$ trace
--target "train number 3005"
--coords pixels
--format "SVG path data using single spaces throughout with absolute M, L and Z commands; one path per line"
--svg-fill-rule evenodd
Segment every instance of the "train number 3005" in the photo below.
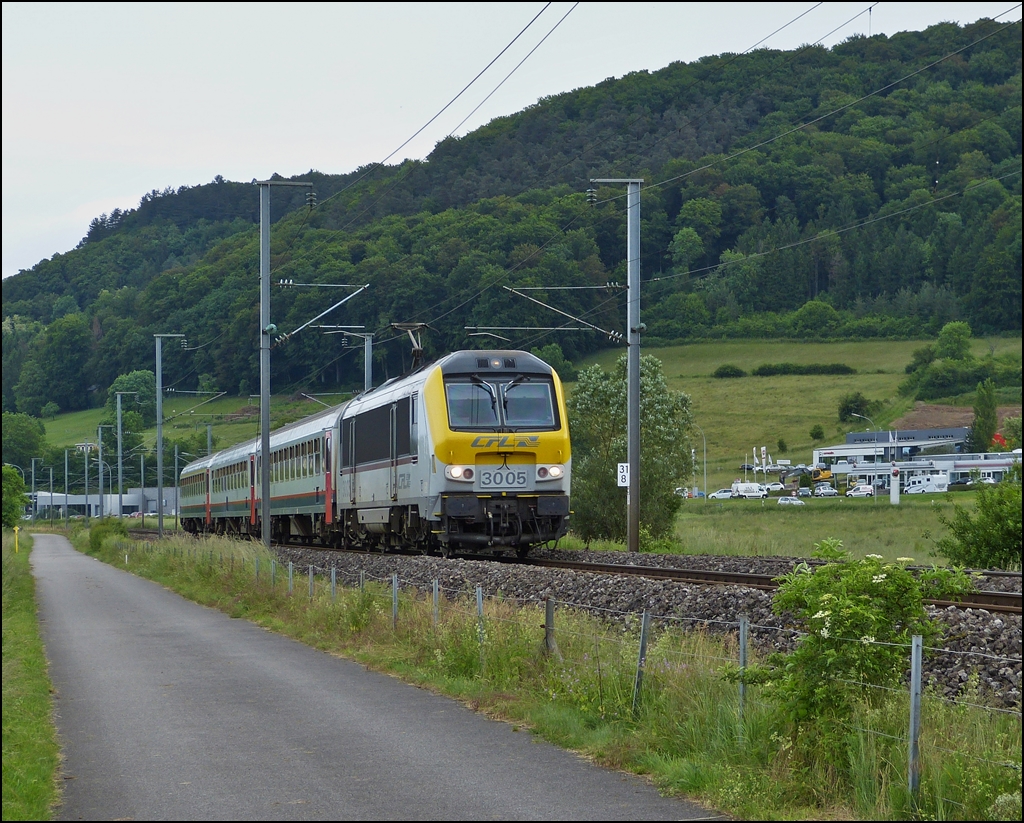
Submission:
M 528 480 L 528 472 L 523 469 L 498 469 L 496 470 L 484 470 L 480 472 L 480 486 L 490 488 L 526 488 Z

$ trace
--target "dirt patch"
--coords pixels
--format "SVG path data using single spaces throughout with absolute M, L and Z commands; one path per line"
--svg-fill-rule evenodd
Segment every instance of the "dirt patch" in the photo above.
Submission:
M 929 404 L 918 401 L 912 410 L 891 424 L 893 429 L 918 429 L 968 427 L 973 423 L 974 415 L 972 407 Z M 1004 421 L 1007 417 L 1019 417 L 1022 413 L 1022 406 L 1001 406 L 996 409 L 1000 429 L 1002 429 Z
M 236 412 L 225 415 L 224 420 L 231 422 L 235 422 L 245 420 L 259 415 L 260 411 L 259 405 L 246 405 L 237 410 Z

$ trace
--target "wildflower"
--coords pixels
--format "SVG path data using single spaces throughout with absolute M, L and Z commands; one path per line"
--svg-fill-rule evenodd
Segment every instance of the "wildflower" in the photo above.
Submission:
M 881 573 L 872 577 L 872 583 L 880 583 L 885 580 L 887 576 L 885 573 Z
M 829 631 L 827 627 L 823 627 L 819 632 L 822 638 L 828 638 L 829 636 Z
M 813 619 L 827 618 L 830 614 L 830 611 L 826 610 L 819 610 L 813 617 Z
M 868 554 L 867 553 L 866 558 L 871 559 L 876 559 L 880 560 L 883 559 L 881 555 L 877 554 Z
M 910 557 L 898 557 L 896 562 L 905 563 L 910 563 L 914 562 L 914 558 Z
M 863 644 L 867 645 L 875 642 L 875 637 L 873 636 L 865 635 L 860 638 L 860 640 Z

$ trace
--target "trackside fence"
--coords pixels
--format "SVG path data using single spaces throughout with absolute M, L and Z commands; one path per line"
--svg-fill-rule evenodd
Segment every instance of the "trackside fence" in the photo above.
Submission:
M 398 573 L 380 578 L 312 565 L 299 569 L 288 561 L 285 595 L 295 598 L 294 575 L 306 572 L 308 584 L 304 593 L 310 605 L 345 612 L 337 621 L 338 631 L 365 628 L 383 617 L 393 633 L 428 630 L 436 666 L 447 674 L 485 678 L 499 685 L 514 685 L 523 666 L 536 668 L 536 660 L 545 660 L 543 677 L 549 696 L 597 718 L 642 721 L 647 711 L 687 712 L 696 708 L 716 714 L 741 747 L 751 739 L 753 731 L 770 723 L 775 708 L 744 675 L 760 648 L 791 648 L 802 632 L 752 623 L 743 613 L 721 621 L 596 608 L 548 597 L 542 601 L 483 593 L 482 586 L 458 590 L 444 587 L 434 578 L 428 589 L 403 583 Z M 929 776 L 930 808 L 941 807 L 954 819 L 962 804 L 942 793 L 964 776 L 1001 773 L 1019 777 L 1021 770 L 1021 708 L 994 706 L 979 697 L 969 672 L 995 664 L 1020 686 L 1021 657 L 926 647 L 917 635 L 905 648 L 905 688 L 898 689 L 836 678 L 836 682 L 858 687 L 866 697 L 864 710 L 845 725 L 852 743 L 853 778 L 868 785 L 891 779 L 870 766 L 880 759 L 899 764 L 909 805 L 916 808 L 924 776 Z M 229 556 L 201 549 L 163 548 L 151 543 L 117 543 L 117 556 L 130 568 L 133 556 L 163 552 L 195 565 L 233 575 L 245 573 L 250 584 L 278 593 L 278 560 Z M 971 711 L 1000 721 L 1000 740 L 991 740 L 991 757 L 965 753 L 961 741 L 952 736 L 950 718 Z M 955 661 L 965 688 L 954 698 L 924 684 L 924 656 Z M 1006 802 L 1019 810 L 1020 794 Z M 878 642 L 858 637 L 849 643 Z

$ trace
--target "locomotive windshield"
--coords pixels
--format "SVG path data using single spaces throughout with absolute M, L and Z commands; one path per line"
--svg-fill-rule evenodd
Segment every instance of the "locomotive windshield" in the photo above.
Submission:
M 555 410 L 553 387 L 550 382 L 529 378 L 521 375 L 509 380 L 487 382 L 475 376 L 468 382 L 447 382 L 446 388 L 449 422 L 451 430 L 506 428 L 520 430 L 556 430 L 559 424 Z

